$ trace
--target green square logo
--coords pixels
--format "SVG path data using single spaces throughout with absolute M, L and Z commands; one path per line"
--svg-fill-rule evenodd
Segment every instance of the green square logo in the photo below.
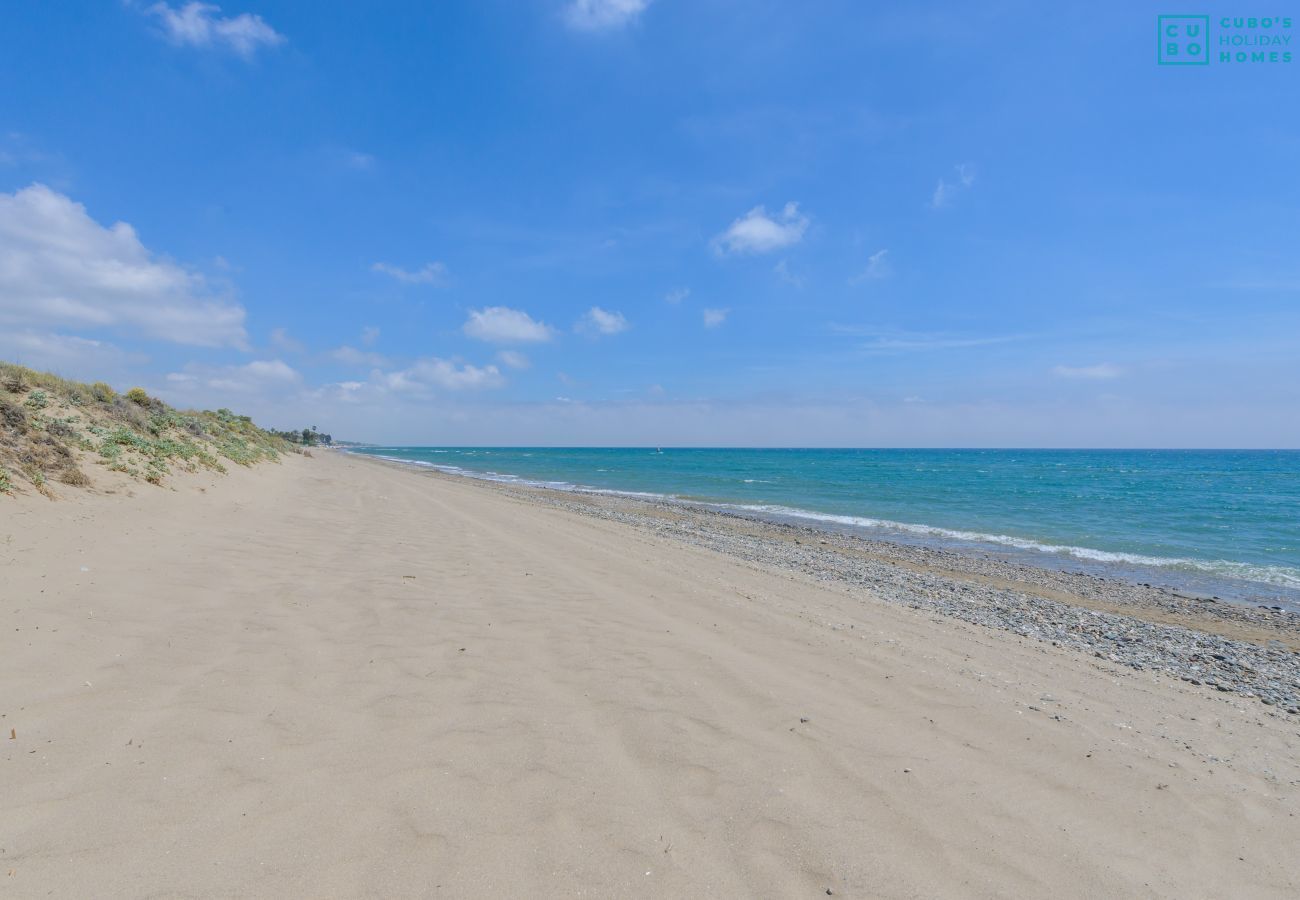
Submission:
M 1158 65 L 1209 65 L 1209 15 L 1159 15 L 1158 20 Z

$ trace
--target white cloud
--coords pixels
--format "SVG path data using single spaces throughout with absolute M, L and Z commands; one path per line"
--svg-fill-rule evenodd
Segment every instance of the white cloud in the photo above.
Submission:
M 373 346 L 378 339 L 381 333 L 380 328 L 373 326 L 367 326 L 361 329 L 360 337 L 360 341 L 365 347 Z
M 166 2 L 157 2 L 146 11 L 157 18 L 165 35 L 173 44 L 207 48 L 218 47 L 228 49 L 245 58 L 251 58 L 259 48 L 277 46 L 285 41 L 284 36 L 278 33 L 258 15 L 247 13 L 226 17 L 220 16 L 220 7 L 195 0 L 175 9 Z
M 407 270 L 397 266 L 383 262 L 376 262 L 371 267 L 372 271 L 387 275 L 403 283 L 410 284 L 444 284 L 447 274 L 447 267 L 441 262 L 436 261 L 427 264 L 417 270 Z
M 330 352 L 331 358 L 346 365 L 376 367 L 386 367 L 390 363 L 382 354 L 360 350 L 344 344 Z
M 631 327 L 627 320 L 621 313 L 609 311 L 594 306 L 585 313 L 576 326 L 578 331 L 595 336 L 616 334 L 627 330 Z
M 391 390 L 401 392 L 417 391 L 431 387 L 453 391 L 502 387 L 506 381 L 495 364 L 481 367 L 466 364 L 458 366 L 453 361 L 431 357 L 418 360 L 410 367 L 404 370 L 387 373 L 376 373 L 382 385 Z
M 504 350 L 497 353 L 496 357 L 502 364 L 514 369 L 526 369 L 531 367 L 531 360 L 524 354 L 516 351 L 508 350 Z
M 777 217 L 769 217 L 764 206 L 756 206 L 743 216 L 733 221 L 726 231 L 714 238 L 713 246 L 716 253 L 749 254 L 765 253 L 801 242 L 809 223 L 808 217 L 799 212 L 798 203 L 788 202 Z
M 310 393 L 311 397 L 333 403 L 357 404 L 365 401 L 364 395 L 369 386 L 366 382 L 354 381 L 342 381 L 344 382 L 329 383 L 322 385 Z
M 500 306 L 471 311 L 463 329 L 468 336 L 483 341 L 502 344 L 523 343 L 533 343 L 549 341 L 553 335 L 551 327 L 532 318 L 524 311 Z
M 366 171 L 370 170 L 374 167 L 376 160 L 373 155 L 359 151 L 348 150 L 343 152 L 342 160 L 347 167 L 362 171 Z
M 871 326 L 831 325 L 831 330 L 837 333 L 872 338 L 869 342 L 863 345 L 863 349 L 872 353 L 893 353 L 961 349 L 995 345 L 1022 340 L 1029 336 L 1021 334 L 980 336 L 955 334 L 940 332 L 908 332 Z
M 285 328 L 274 328 L 270 334 L 270 344 L 280 350 L 295 353 L 302 353 L 305 349 L 302 343 L 290 336 Z
M 664 301 L 673 305 L 677 305 L 690 296 L 691 290 L 685 287 L 680 287 L 668 291 L 664 296 Z
M 798 289 L 802 289 L 805 284 L 804 279 L 790 271 L 786 260 L 782 259 L 775 265 L 773 270 L 780 280 L 787 284 Z
M 866 268 L 854 278 L 850 279 L 850 283 L 858 283 L 886 278 L 893 272 L 888 259 L 888 249 L 881 249 L 869 256 Z
M 1092 365 L 1074 367 L 1062 365 L 1055 366 L 1051 373 L 1058 377 L 1070 379 L 1101 380 L 1115 379 L 1123 375 L 1124 371 L 1121 367 L 1108 363 L 1103 363 Z
M 706 328 L 715 328 L 721 326 L 726 320 L 729 314 L 730 309 L 705 308 L 702 314 L 703 323 Z
M 651 0 L 570 0 L 564 11 L 564 19 L 574 29 L 585 31 L 602 31 L 623 27 L 636 20 L 650 4 Z
M 189 391 L 204 388 L 219 392 L 231 392 L 243 394 L 252 394 L 296 388 L 302 381 L 301 374 L 280 359 L 254 361 L 244 365 L 210 366 L 195 364 L 186 365 L 184 371 L 168 373 L 165 378 L 174 390 Z
M 35 146 L 27 135 L 16 131 L 9 131 L 0 135 L 0 166 L 17 166 L 48 161 L 50 157 Z
M 207 346 L 246 346 L 243 307 L 210 294 L 202 277 L 153 254 L 142 244 L 133 228 L 122 221 L 105 228 L 89 216 L 84 206 L 43 185 L 36 184 L 11 194 L 0 193 L 0 323 L 11 325 L 45 325 L 117 328 L 179 343 Z
M 956 181 L 950 181 L 945 178 L 940 179 L 932 196 L 930 206 L 936 209 L 948 206 L 957 193 L 969 189 L 975 182 L 975 172 L 973 166 L 967 162 L 954 166 Z
M 294 382 L 298 381 L 302 378 L 294 369 L 279 359 L 253 361 L 239 368 L 254 378 L 265 381 Z
M 143 356 L 127 353 L 111 343 L 68 335 L 5 328 L 0 330 L 0 358 L 36 369 L 52 371 L 64 376 L 84 380 L 104 380 L 134 368 L 146 360 Z

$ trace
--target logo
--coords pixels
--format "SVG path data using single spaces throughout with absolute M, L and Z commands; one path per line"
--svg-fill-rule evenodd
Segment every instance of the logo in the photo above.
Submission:
M 1209 15 L 1159 15 L 1158 20 L 1158 65 L 1209 65 Z
M 1265 16 L 1226 16 L 1213 19 L 1207 15 L 1158 15 L 1157 20 L 1158 64 L 1170 66 L 1208 66 L 1212 60 L 1219 64 L 1288 64 L 1293 61 L 1291 17 Z

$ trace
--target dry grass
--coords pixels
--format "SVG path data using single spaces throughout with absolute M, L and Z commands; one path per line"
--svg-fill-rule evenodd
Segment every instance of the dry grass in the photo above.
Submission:
M 80 469 L 74 464 L 58 472 L 58 478 L 61 483 L 77 487 L 88 487 L 92 483 L 89 477 Z
M 282 439 L 255 426 L 249 418 L 226 411 L 178 411 L 137 387 L 121 395 L 104 382 L 85 384 L 0 361 L 0 494 L 32 489 L 52 497 L 51 480 L 73 487 L 88 487 L 92 480 L 81 467 L 88 462 L 157 485 L 177 468 L 190 472 L 203 468 L 225 472 L 223 460 L 243 465 L 275 459 L 293 448 Z

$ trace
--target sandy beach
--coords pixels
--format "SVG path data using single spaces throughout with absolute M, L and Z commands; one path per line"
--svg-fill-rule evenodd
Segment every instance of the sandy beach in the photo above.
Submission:
M 1294 897 L 1300 890 L 1300 718 L 1251 698 L 875 595 L 871 584 L 829 580 L 479 483 L 328 452 L 230 472 L 176 477 L 166 489 L 138 483 L 101 491 L 0 499 L 0 729 L 0 887 L 6 896 L 889 897 Z M 1220 631 L 1263 644 L 1282 637 L 1221 615 Z

